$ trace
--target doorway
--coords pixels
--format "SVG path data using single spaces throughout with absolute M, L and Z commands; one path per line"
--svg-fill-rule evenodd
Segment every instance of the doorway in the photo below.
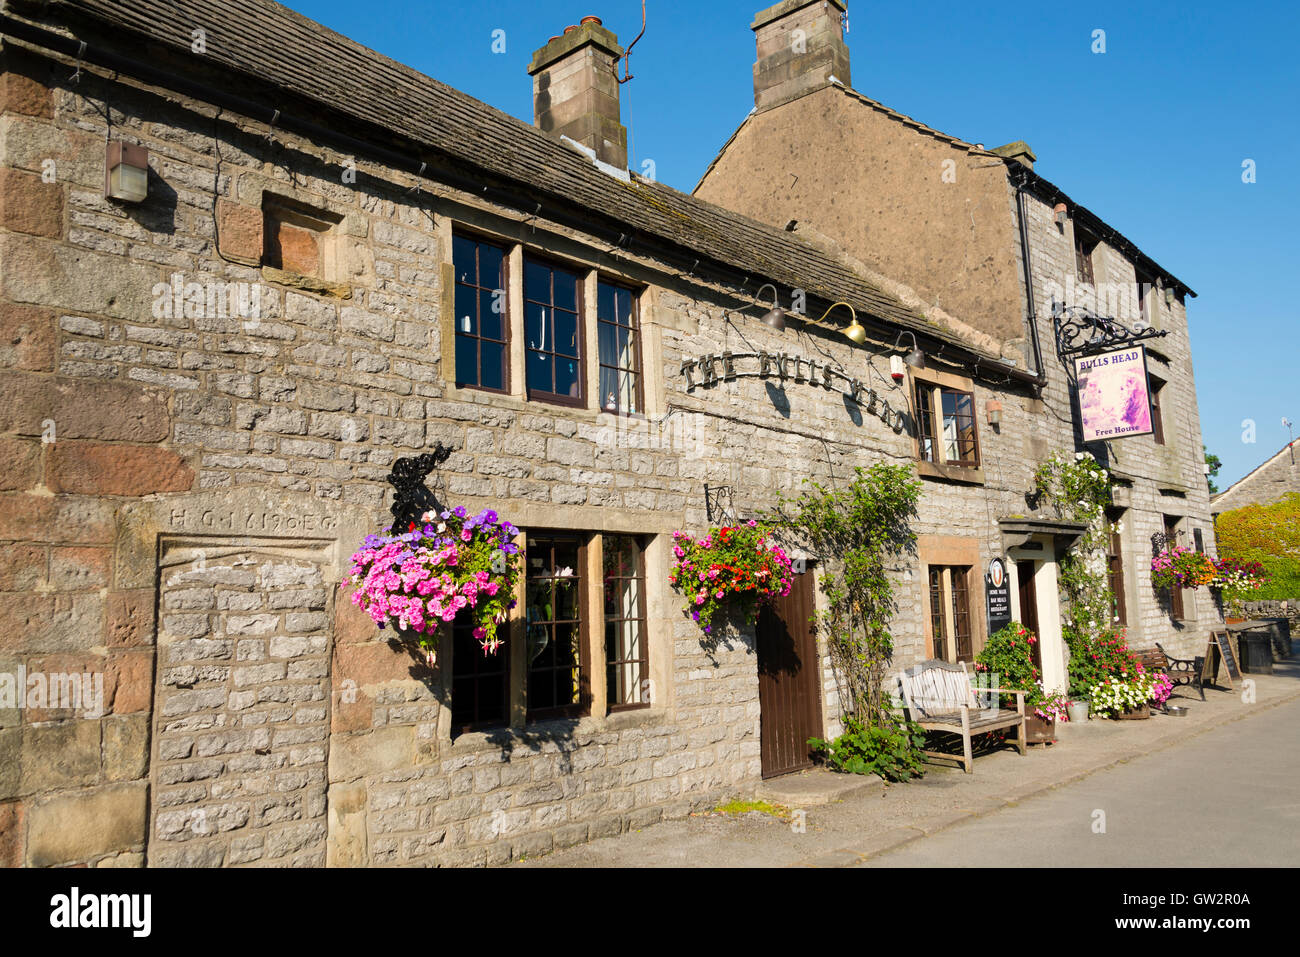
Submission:
M 814 629 L 810 620 L 815 608 L 813 588 L 814 577 L 809 563 L 808 571 L 796 575 L 790 593 L 759 610 L 756 629 L 756 650 L 759 676 L 761 772 L 764 779 L 812 767 L 813 762 L 807 739 L 822 736 L 819 669 Z
M 1016 563 L 1018 583 L 1021 624 L 1032 633 L 1037 640 L 1032 645 L 1033 663 L 1042 676 L 1042 638 L 1038 618 L 1036 590 L 1034 578 L 1037 562 L 1030 560 L 1023 560 Z

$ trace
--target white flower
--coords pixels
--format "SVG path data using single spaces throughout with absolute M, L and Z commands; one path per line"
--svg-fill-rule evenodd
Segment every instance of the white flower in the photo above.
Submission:
M 1084 453 L 1080 452 L 1075 452 L 1075 461 L 1081 461 L 1084 457 Z
M 561 578 L 566 578 L 573 577 L 574 573 L 571 567 L 567 566 L 557 570 L 556 575 Z

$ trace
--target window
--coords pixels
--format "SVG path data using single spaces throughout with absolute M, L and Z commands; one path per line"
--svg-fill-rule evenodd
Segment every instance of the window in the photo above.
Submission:
M 1123 564 L 1122 543 L 1120 532 L 1115 530 L 1115 526 L 1122 522 L 1125 512 L 1121 509 L 1108 509 L 1105 515 L 1111 527 L 1108 540 L 1107 560 L 1108 564 L 1108 582 L 1114 601 L 1112 612 L 1114 622 L 1122 626 L 1127 625 Z
M 641 541 L 632 536 L 608 535 L 603 538 L 603 582 L 605 629 L 606 693 L 609 711 L 614 711 L 647 706 L 649 702 L 646 647 L 647 641 L 644 550 Z
M 973 656 L 968 578 L 970 569 L 964 566 L 930 566 L 928 570 L 932 648 L 933 658 L 956 663 L 973 661 Z
M 1094 281 L 1093 254 L 1098 242 L 1084 231 L 1076 226 L 1075 231 L 1075 245 L 1076 267 L 1078 281 L 1082 284 L 1092 285 Z
M 1170 615 L 1177 620 L 1184 620 L 1185 612 L 1182 589 L 1174 586 L 1170 590 Z M 1176 546 L 1179 533 L 1178 528 L 1179 518 L 1174 516 L 1165 516 L 1164 520 L 1167 548 L 1171 549 Z
M 343 217 L 329 211 L 270 193 L 263 193 L 263 236 L 262 265 L 295 275 L 328 283 L 338 278 L 338 227 Z M 305 287 L 320 291 L 319 284 Z
M 453 733 L 505 725 L 509 716 L 509 643 L 503 643 L 495 653 L 485 653 L 479 641 L 474 638 L 472 619 L 462 612 L 453 623 L 452 632 L 453 648 L 452 715 Z M 504 625 L 499 633 L 503 638 L 507 630 Z
M 506 256 L 503 248 L 490 243 L 460 235 L 453 235 L 455 327 L 455 378 L 457 387 L 473 387 L 496 392 L 506 392 L 508 383 L 507 366 Z
M 601 281 L 597 288 L 597 320 L 600 375 L 599 399 L 603 411 L 623 414 L 641 412 L 639 351 L 636 299 L 632 290 Z
M 1142 330 L 1152 327 L 1151 317 L 1148 304 L 1149 296 L 1152 285 L 1151 278 L 1137 271 L 1136 276 L 1136 284 L 1138 308 L 1137 329 Z
M 1150 376 L 1151 416 L 1154 442 L 1159 445 L 1165 445 L 1162 411 L 1162 391 L 1166 383 L 1154 376 Z
M 919 452 L 922 459 L 938 465 L 951 465 L 974 468 L 979 467 L 979 454 L 975 422 L 974 394 L 918 380 L 916 398 Z
M 529 398 L 569 405 L 581 406 L 583 402 L 581 295 L 579 275 L 575 272 L 528 257 L 525 261 L 524 294 L 524 326 L 527 348 L 527 389 Z
M 585 558 L 584 538 L 576 535 L 529 534 L 526 552 L 527 711 L 529 718 L 580 716 L 589 706 L 588 669 L 586 659 L 584 581 L 582 571 Z

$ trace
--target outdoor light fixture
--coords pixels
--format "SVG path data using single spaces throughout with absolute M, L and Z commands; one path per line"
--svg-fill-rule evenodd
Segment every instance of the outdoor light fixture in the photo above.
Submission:
M 895 382 L 901 383 L 906 375 L 906 367 L 901 356 L 896 355 L 890 356 L 890 373 Z
M 841 331 L 849 339 L 856 344 L 861 345 L 865 343 L 867 336 L 865 328 L 858 322 L 854 308 L 846 302 L 841 301 L 832 304 L 818 320 L 809 320 L 817 324 L 823 324 L 823 322 L 833 309 L 839 306 L 843 306 L 849 309 L 852 317 L 850 325 Z
M 907 365 L 917 369 L 925 369 L 925 356 L 923 352 L 920 348 L 915 334 L 909 330 L 903 330 L 898 334 L 893 348 L 898 348 L 900 341 L 904 335 L 911 337 L 913 347 L 903 360 Z
M 778 332 L 785 330 L 786 326 L 785 320 L 786 312 L 778 303 L 778 292 L 775 286 L 771 283 L 762 285 L 759 289 L 757 295 L 761 297 L 764 289 L 772 288 L 773 296 L 772 308 L 763 316 L 762 322 Z
M 117 141 L 110 141 L 107 145 L 105 191 L 106 198 L 135 203 L 143 201 L 148 195 L 148 152 L 146 148 Z
M 1165 287 L 1165 301 L 1167 307 L 1172 307 L 1174 302 L 1174 291 L 1173 287 Z
M 995 428 L 1000 426 L 1003 407 L 1002 403 L 996 399 L 991 399 L 986 402 L 986 414 L 988 423 Z
M 1068 215 L 1068 207 L 1063 203 L 1059 203 L 1054 208 L 1054 216 L 1056 225 L 1063 231 Z

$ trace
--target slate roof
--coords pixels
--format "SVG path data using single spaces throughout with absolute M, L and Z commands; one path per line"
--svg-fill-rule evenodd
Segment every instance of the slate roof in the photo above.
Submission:
M 1156 262 L 1129 239 L 1094 213 L 1071 198 L 1055 184 L 1013 159 L 928 126 L 913 118 L 838 82 L 836 86 L 848 97 L 918 132 L 946 142 L 973 155 L 986 157 L 1005 163 L 1011 178 L 1023 182 L 1026 189 L 1051 205 L 1063 202 L 1069 207 L 1072 217 L 1126 256 L 1145 272 L 1162 277 L 1172 286 L 1194 297 L 1197 295 L 1188 285 Z M 734 131 L 715 156 L 697 183 L 696 190 L 756 113 L 751 112 Z M 772 108 L 779 109 L 798 100 Z
M 206 33 L 206 61 L 258 83 L 273 106 L 277 87 L 355 120 L 348 132 L 378 127 L 495 177 L 522 184 L 556 204 L 615 219 L 635 235 L 647 235 L 756 278 L 746 289 L 752 292 L 765 280 L 828 302 L 844 299 L 864 314 L 950 344 L 967 354 L 1002 361 L 938 327 L 831 256 L 789 233 L 635 175 L 628 183 L 597 169 L 588 157 L 550 135 L 269 0 L 45 0 L 37 19 L 62 26 L 93 48 L 110 34 L 165 47 L 169 53 L 190 55 L 191 31 L 200 28 Z M 18 0 L 19 10 L 33 5 L 31 0 Z

